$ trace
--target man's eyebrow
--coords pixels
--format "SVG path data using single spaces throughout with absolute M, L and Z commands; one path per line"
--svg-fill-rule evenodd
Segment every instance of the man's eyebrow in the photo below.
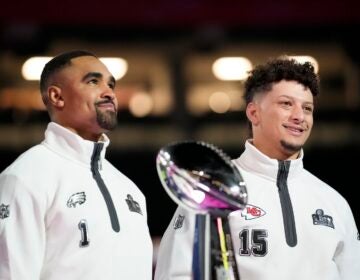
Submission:
M 102 74 L 98 72 L 90 72 L 88 73 L 84 76 L 82 80 L 84 81 L 88 79 L 94 78 L 98 78 L 99 79 L 103 78 L 103 74 Z M 116 83 L 116 81 L 114 77 L 112 76 L 109 77 L 109 82 L 115 85 Z
M 282 97 L 294 100 L 298 99 L 295 97 L 284 94 L 282 95 L 278 96 L 281 97 Z M 303 102 L 301 103 L 308 104 L 314 104 L 314 102 L 312 101 L 300 100 Z
M 86 74 L 82 79 L 82 81 L 84 81 L 91 78 L 101 78 L 104 76 L 100 73 L 98 72 L 90 72 Z

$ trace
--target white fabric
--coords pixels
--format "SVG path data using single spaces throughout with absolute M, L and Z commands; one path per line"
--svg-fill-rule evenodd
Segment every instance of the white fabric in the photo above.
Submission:
M 248 141 L 244 153 L 234 162 L 242 174 L 247 185 L 248 195 L 248 205 L 244 210 L 232 212 L 229 217 L 229 221 L 236 259 L 241 280 L 357 280 L 360 276 L 360 243 L 353 215 L 348 204 L 339 193 L 304 169 L 302 159 L 302 152 L 299 159 L 291 160 L 287 183 L 294 213 L 297 236 L 297 244 L 293 248 L 288 245 L 285 238 L 283 217 L 277 185 L 278 161 L 269 158 L 260 152 Z M 178 207 L 171 222 L 163 236 L 158 253 L 157 265 L 155 273 L 155 280 L 191 280 L 192 252 L 195 218 L 194 214 L 182 208 Z M 332 217 L 334 228 L 321 224 L 314 225 L 312 215 L 319 209 L 323 210 L 323 214 Z M 249 238 L 248 242 L 249 254 L 244 256 L 240 241 L 246 231 Z M 185 217 L 182 227 L 174 229 L 174 222 L 180 215 Z M 250 209 L 257 209 L 259 215 L 249 215 Z M 265 241 L 267 245 L 258 246 Z
M 8 205 L 9 216 L 0 220 L 0 280 L 77 280 L 81 279 L 94 280 L 134 279 L 141 280 L 152 280 L 152 244 L 147 223 L 146 201 L 144 196 L 134 183 L 121 173 L 104 158 L 109 139 L 104 135 L 104 147 L 101 155 L 100 174 L 109 191 L 116 209 L 120 225 L 120 231 L 116 232 L 112 229 L 109 213 L 104 199 L 90 169 L 94 143 L 83 139 L 70 131 L 54 123 L 50 123 L 45 133 L 45 140 L 40 144 L 30 149 L 24 153 L 0 175 L 0 205 Z M 81 232 L 78 226 L 82 219 L 87 221 L 89 246 L 80 248 Z M 86 201 L 71 208 L 66 204 L 72 195 L 84 192 Z M 131 211 L 126 201 L 128 195 L 132 196 L 133 200 L 139 203 L 142 213 Z

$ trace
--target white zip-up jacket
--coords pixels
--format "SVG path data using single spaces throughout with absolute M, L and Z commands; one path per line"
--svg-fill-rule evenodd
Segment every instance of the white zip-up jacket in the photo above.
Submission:
M 55 123 L 50 123 L 45 133 L 45 140 L 24 153 L 0 174 L 0 280 L 81 280 L 106 280 L 125 279 L 148 280 L 152 279 L 152 243 L 148 229 L 145 197 L 133 182 L 120 172 L 105 159 L 105 152 L 110 140 L 103 134 L 103 142 L 94 143 L 86 140 Z
M 248 194 L 248 204 L 243 210 L 230 213 L 229 222 L 237 266 L 241 280 L 358 280 L 360 276 L 360 241 L 353 215 L 348 204 L 340 194 L 303 168 L 302 153 L 299 159 L 288 161 L 280 161 L 271 159 L 259 151 L 248 141 L 245 146 L 245 152 L 234 162 L 242 174 L 247 186 Z M 192 257 L 195 221 L 195 215 L 179 206 L 162 239 L 158 253 L 157 264 L 155 275 L 155 280 L 191 280 L 192 268 Z

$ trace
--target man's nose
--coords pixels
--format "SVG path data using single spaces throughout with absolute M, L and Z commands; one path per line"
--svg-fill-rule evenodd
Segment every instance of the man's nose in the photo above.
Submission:
M 296 120 L 300 122 L 304 121 L 304 116 L 305 116 L 303 107 L 301 105 L 297 105 L 293 107 L 292 114 L 292 119 Z
M 112 88 L 107 85 L 105 85 L 102 92 L 101 96 L 102 98 L 106 98 L 112 100 L 114 100 L 116 97 L 115 93 L 113 88 Z

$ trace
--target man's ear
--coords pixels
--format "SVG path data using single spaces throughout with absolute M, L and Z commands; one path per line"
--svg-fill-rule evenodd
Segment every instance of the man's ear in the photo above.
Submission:
M 256 126 L 259 122 L 260 121 L 259 108 L 259 104 L 254 102 L 250 102 L 247 106 L 246 109 L 246 113 L 247 117 L 252 124 L 252 125 Z
M 61 109 L 65 106 L 64 100 L 62 95 L 62 91 L 60 87 L 53 85 L 49 87 L 47 92 L 48 96 L 48 100 L 50 105 L 56 108 Z

